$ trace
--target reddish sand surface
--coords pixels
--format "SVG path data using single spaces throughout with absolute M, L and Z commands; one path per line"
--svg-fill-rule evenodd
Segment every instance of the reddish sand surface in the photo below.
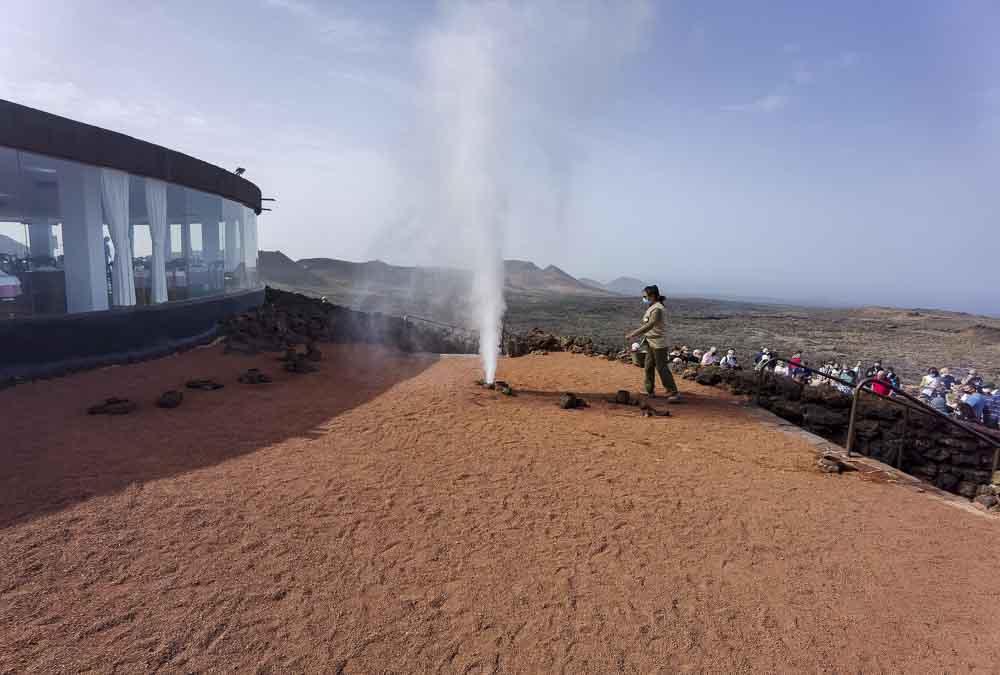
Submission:
M 479 364 L 472 358 L 403 355 L 371 346 L 328 347 L 319 374 L 286 375 L 272 357 L 223 356 L 215 347 L 155 361 L 20 386 L 0 392 L 3 427 L 0 485 L 0 672 L 102 671 L 371 672 L 936 672 L 995 671 L 1000 665 L 1000 522 L 901 486 L 817 472 L 813 445 L 763 424 L 725 393 L 684 382 L 687 399 L 667 418 L 640 418 L 637 409 L 601 401 L 615 390 L 640 384 L 639 369 L 565 353 L 503 361 L 499 373 L 520 392 L 512 399 L 474 386 Z M 193 377 L 215 377 L 227 385 L 218 392 L 187 392 L 183 407 L 165 411 L 151 405 L 156 395 Z M 86 406 L 113 394 L 138 400 L 141 409 L 122 417 L 85 416 Z M 275 383 L 256 386 L 236 384 L 238 371 L 252 365 L 274 372 Z M 589 410 L 561 410 L 555 401 L 567 389 L 592 401 Z

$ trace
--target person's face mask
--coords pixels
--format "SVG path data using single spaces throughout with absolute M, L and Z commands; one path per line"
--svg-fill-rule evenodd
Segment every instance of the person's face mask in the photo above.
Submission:
M 641 299 L 642 304 L 646 305 L 650 304 L 649 298 L 645 296 L 644 295 Z

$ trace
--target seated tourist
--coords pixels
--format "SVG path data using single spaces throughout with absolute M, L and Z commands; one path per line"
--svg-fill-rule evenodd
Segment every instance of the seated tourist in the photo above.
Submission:
M 983 415 L 988 401 L 987 397 L 978 391 L 972 384 L 963 386 L 963 393 L 960 408 L 963 412 L 963 416 L 979 423 L 983 423 Z
M 994 383 L 991 394 L 987 402 L 985 411 L 986 421 L 986 425 L 994 429 L 1000 429 L 1000 390 Z
M 786 376 L 790 376 L 790 370 L 787 364 L 781 361 L 777 361 L 774 366 L 774 373 L 777 375 Z
M 921 379 L 920 388 L 920 393 L 927 398 L 931 398 L 932 395 L 935 389 L 939 384 L 939 372 L 937 368 L 932 367 L 928 369 L 927 374 Z
M 739 366 L 733 349 L 729 349 L 724 357 L 723 356 L 719 363 L 720 367 L 731 369 L 737 369 Z
M 713 346 L 703 355 L 701 363 L 702 366 L 707 366 L 714 365 L 718 364 L 719 360 L 717 354 L 717 348 Z
M 797 351 L 789 361 L 789 368 L 790 372 L 793 377 L 801 375 L 807 372 L 801 367 L 803 366 L 802 353 Z
M 879 370 L 875 376 L 875 380 L 871 385 L 872 391 L 881 396 L 889 396 L 892 391 L 889 384 L 886 371 L 884 370 Z
M 894 389 L 900 389 L 900 381 L 898 376 L 892 368 L 888 368 L 886 372 L 888 381 Z
M 956 378 L 950 374 L 950 370 L 947 368 L 941 368 L 939 373 L 940 377 L 940 383 L 946 390 L 950 390 L 956 382 Z
M 880 360 L 876 360 L 871 367 L 866 370 L 865 375 L 866 378 L 871 378 L 876 377 L 878 372 L 882 369 L 882 365 Z
M 962 380 L 961 384 L 974 387 L 977 391 L 983 387 L 983 380 L 981 376 L 978 375 L 977 370 L 973 368 L 969 370 L 968 375 Z
M 946 415 L 951 413 L 951 409 L 948 404 L 945 395 L 945 391 L 943 387 L 939 386 L 933 390 L 928 403 L 932 408 Z
M 774 369 L 775 363 L 772 359 L 776 356 L 766 348 L 762 352 L 761 359 L 755 365 L 755 370 L 759 370 L 763 368 L 769 368 Z

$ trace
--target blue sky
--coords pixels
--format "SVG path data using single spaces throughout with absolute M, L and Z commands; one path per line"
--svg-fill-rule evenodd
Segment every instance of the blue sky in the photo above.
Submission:
M 494 117 L 504 254 L 606 280 L 624 273 L 659 282 L 668 292 L 740 294 L 840 303 L 946 307 L 1000 314 L 1000 108 L 1000 4 L 989 2 L 783 3 L 579 2 L 473 4 L 470 19 L 490 24 L 502 100 Z M 0 29 L 0 96 L 174 147 L 225 167 L 242 165 L 267 194 L 279 197 L 275 212 L 262 219 L 261 245 L 301 257 L 381 258 L 396 263 L 461 264 L 429 205 L 442 120 L 435 121 L 424 56 L 428 36 L 441 28 L 458 3 L 294 0 L 118 2 L 40 0 L 10 5 Z

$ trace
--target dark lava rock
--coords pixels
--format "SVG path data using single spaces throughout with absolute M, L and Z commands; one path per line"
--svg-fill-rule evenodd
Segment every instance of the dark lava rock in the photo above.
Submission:
M 957 491 L 960 495 L 971 499 L 976 496 L 978 485 L 972 481 L 961 481 L 958 486 Z
M 645 417 L 668 417 L 672 415 L 668 410 L 662 410 L 654 407 L 647 402 L 643 402 L 640 406 L 640 416 Z
M 873 420 L 860 420 L 856 423 L 855 432 L 859 438 L 870 439 L 874 439 L 880 435 L 880 426 L 878 422 Z
M 819 405 L 806 404 L 803 408 L 803 420 L 807 427 L 812 427 L 834 429 L 847 426 L 850 418 L 846 412 L 838 411 L 834 411 Z
M 973 499 L 977 503 L 982 505 L 987 508 L 990 508 L 998 504 L 998 499 L 995 495 L 989 494 L 981 494 Z
M 940 473 L 935 479 L 934 484 L 944 490 L 954 492 L 960 482 L 958 477 L 948 471 L 944 473 Z
M 707 386 L 714 386 L 718 384 L 722 381 L 720 370 L 717 366 L 708 366 L 703 368 L 702 368 L 695 378 L 695 381 L 699 384 Z
M 249 369 L 239 376 L 239 382 L 246 384 L 257 384 L 270 383 L 273 379 L 266 374 L 255 368 Z
M 513 335 L 506 338 L 504 342 L 504 354 L 509 357 L 519 357 L 528 352 L 526 346 L 517 335 Z
M 797 402 L 779 398 L 772 401 L 770 407 L 771 412 L 786 420 L 796 423 L 800 423 L 802 419 L 802 414 L 801 405 Z
M 508 396 L 515 396 L 514 391 L 512 387 L 505 381 L 497 380 L 493 385 L 493 389 L 502 394 Z
M 309 359 L 307 355 L 299 354 L 295 359 L 285 363 L 284 369 L 289 372 L 299 374 L 305 374 L 314 372 L 318 370 L 318 367 Z
M 197 390 L 203 390 L 207 391 L 220 389 L 225 386 L 210 379 L 197 379 L 188 381 L 185 386 L 190 389 Z
M 122 415 L 131 413 L 137 408 L 136 404 L 128 399 L 112 397 L 107 399 L 101 404 L 94 405 L 87 409 L 87 413 L 91 415 L 103 414 L 114 415 Z
M 183 393 L 180 391 L 174 390 L 170 390 L 163 393 L 158 399 L 156 403 L 158 407 L 170 409 L 179 407 L 183 401 Z
M 588 407 L 588 404 L 582 399 L 576 396 L 572 393 L 562 393 L 559 402 L 559 407 L 563 409 L 572 409 Z
M 852 397 L 847 395 L 832 387 L 828 386 L 807 386 L 801 393 L 802 400 L 807 402 L 820 404 L 830 408 L 850 408 L 852 403 Z

